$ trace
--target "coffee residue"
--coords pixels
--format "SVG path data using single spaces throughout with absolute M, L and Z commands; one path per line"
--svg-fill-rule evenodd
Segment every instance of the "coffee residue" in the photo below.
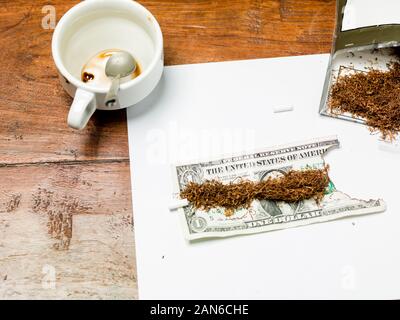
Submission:
M 180 194 L 181 199 L 187 199 L 195 208 L 205 210 L 218 207 L 225 207 L 227 216 L 232 214 L 234 209 L 243 208 L 248 208 L 251 204 L 253 200 L 268 200 L 275 201 L 296 202 L 313 198 L 320 202 L 330 181 L 328 175 L 328 165 L 322 169 L 309 169 L 300 171 L 292 170 L 281 177 L 275 178 L 269 178 L 265 181 L 255 182 L 246 180 L 236 183 L 222 184 L 224 183 L 214 180 L 210 180 L 200 184 L 192 182 L 190 182 Z
M 352 116 L 364 119 L 371 132 L 380 132 L 383 139 L 391 141 L 394 140 L 400 131 L 400 63 L 394 62 L 389 65 L 388 71 L 383 71 L 371 69 L 367 72 L 361 72 L 341 77 L 332 85 L 328 105 L 331 112 L 335 115 L 346 113 L 350 113 Z
M 81 73 L 81 80 L 85 83 L 90 83 L 91 85 L 110 86 L 112 81 L 106 76 L 105 71 L 105 67 L 108 60 L 112 55 L 121 50 L 115 49 L 107 49 L 109 50 L 104 50 L 98 53 L 94 56 L 90 58 L 88 62 L 83 66 Z M 137 62 L 135 71 L 129 76 L 121 79 L 121 83 L 133 79 L 137 77 L 142 73 L 142 69 L 139 63 Z
M 83 72 L 82 77 L 82 81 L 86 83 L 87 82 L 92 80 L 96 77 L 92 74 L 87 72 Z
M 133 73 L 131 77 L 133 79 L 139 76 L 142 72 L 140 64 L 137 62 L 135 71 Z

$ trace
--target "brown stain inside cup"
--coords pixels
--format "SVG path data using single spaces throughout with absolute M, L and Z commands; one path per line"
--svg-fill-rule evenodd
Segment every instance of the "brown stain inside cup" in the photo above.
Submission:
M 139 76 L 142 72 L 141 68 L 139 63 L 137 62 L 136 68 L 134 72 L 132 73 L 131 78 L 133 79 Z
M 87 72 L 83 72 L 82 77 L 82 81 L 86 83 L 87 82 L 93 80 L 94 80 L 95 76 L 92 74 Z
M 112 56 L 113 53 L 117 51 L 118 50 L 107 51 L 109 50 L 102 52 L 98 55 L 99 58 L 104 59 Z
M 81 74 L 81 80 L 85 83 L 98 84 L 103 85 L 107 85 L 111 84 L 111 80 L 105 75 L 105 66 L 109 58 L 115 53 L 122 50 L 116 49 L 108 49 L 100 52 L 94 56 L 86 63 L 82 69 Z M 122 83 L 136 78 L 142 73 L 142 69 L 138 61 L 134 72 L 130 76 L 130 78 L 126 77 L 122 79 Z

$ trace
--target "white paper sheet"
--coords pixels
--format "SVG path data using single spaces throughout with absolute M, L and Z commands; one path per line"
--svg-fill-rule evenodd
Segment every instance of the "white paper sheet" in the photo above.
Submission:
M 378 137 L 370 135 L 365 126 L 353 123 L 320 116 L 318 110 L 329 55 L 308 56 L 166 67 L 160 86 L 146 101 L 128 110 L 128 118 L 139 295 L 140 299 L 205 299 L 344 298 L 400 298 L 400 204 L 397 185 L 400 180 L 399 160 L 400 154 L 382 151 L 378 146 Z M 184 239 L 178 216 L 169 210 L 172 188 L 170 165 L 175 162 L 184 162 L 197 158 L 249 150 L 334 134 L 338 135 L 342 148 L 329 152 L 325 160 L 331 165 L 330 175 L 337 188 L 357 198 L 370 198 L 383 197 L 389 209 L 384 213 L 267 233 L 191 243 Z M 283 105 L 293 106 L 294 111 L 287 113 L 274 113 L 272 108 Z
M 347 5 L 346 3 L 342 24 L 342 31 L 350 30 L 364 27 L 381 25 L 392 24 L 400 24 L 400 0 L 347 0 Z

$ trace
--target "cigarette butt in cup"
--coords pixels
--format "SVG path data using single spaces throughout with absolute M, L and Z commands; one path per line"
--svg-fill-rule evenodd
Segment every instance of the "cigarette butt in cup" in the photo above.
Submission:
M 174 211 L 181 208 L 186 206 L 190 204 L 189 203 L 186 199 L 181 199 L 183 200 L 177 200 L 169 205 L 169 207 L 168 207 L 170 211 Z
M 274 113 L 279 113 L 293 111 L 294 108 L 291 106 L 276 106 L 278 107 L 274 107 L 273 110 Z

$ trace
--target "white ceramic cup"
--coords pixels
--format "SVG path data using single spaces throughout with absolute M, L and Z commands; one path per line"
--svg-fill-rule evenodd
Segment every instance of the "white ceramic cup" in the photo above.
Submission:
M 60 76 L 61 83 L 70 96 L 74 97 L 68 116 L 68 125 L 73 128 L 83 129 L 96 109 L 109 110 L 124 108 L 134 105 L 146 97 L 155 88 L 161 77 L 164 65 L 163 54 L 163 39 L 161 30 L 157 21 L 149 11 L 137 2 L 129 0 L 86 0 L 71 8 L 60 20 L 55 29 L 52 40 L 52 54 Z M 105 104 L 105 97 L 109 87 L 94 86 L 80 80 L 83 66 L 96 54 L 106 49 L 118 49 L 130 52 L 138 62 L 141 68 L 141 74 L 137 77 L 121 84 L 116 105 L 108 108 Z

